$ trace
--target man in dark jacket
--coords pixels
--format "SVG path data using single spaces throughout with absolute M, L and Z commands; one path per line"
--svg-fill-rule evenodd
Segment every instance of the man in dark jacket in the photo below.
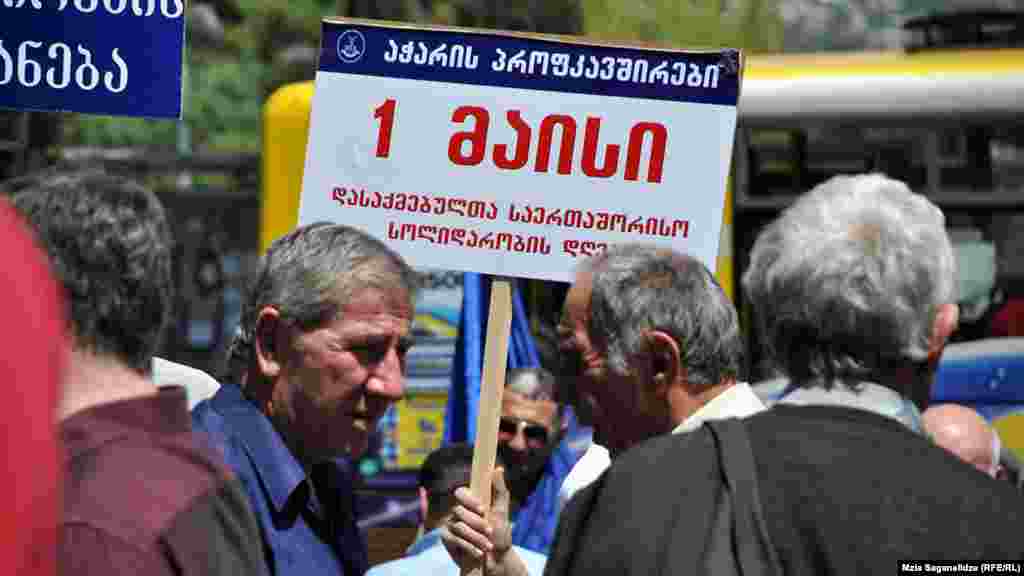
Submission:
M 831 179 L 802 197 L 758 236 L 743 285 L 753 304 L 771 358 L 794 387 L 857 394 L 865 381 L 880 385 L 925 407 L 935 366 L 957 319 L 953 255 L 941 210 L 899 182 L 875 175 Z M 1024 561 L 1024 504 L 1011 487 L 987 476 L 885 415 L 839 402 L 822 402 L 801 406 L 780 406 L 742 421 L 754 458 L 755 516 L 773 562 L 763 573 L 806 574 L 876 574 L 897 572 L 902 561 Z M 721 544 L 709 535 L 723 494 L 722 461 L 715 434 L 706 426 L 687 434 L 655 439 L 623 453 L 603 477 L 573 499 L 563 513 L 546 574 L 681 574 L 701 571 L 709 545 Z M 491 549 L 486 530 L 501 520 L 471 505 L 459 510 L 461 538 L 481 552 Z M 628 326 L 605 333 L 596 342 L 614 342 Z M 498 573 L 516 574 L 515 567 L 498 564 Z

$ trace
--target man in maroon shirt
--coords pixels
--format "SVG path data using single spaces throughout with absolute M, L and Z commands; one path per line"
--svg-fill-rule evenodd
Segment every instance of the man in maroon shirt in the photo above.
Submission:
M 154 194 L 130 182 L 97 172 L 50 173 L 10 184 L 14 205 L 35 231 L 68 298 L 71 348 L 67 377 L 58 413 L 65 454 L 63 508 L 58 535 L 57 561 L 59 573 L 77 576 L 123 574 L 264 574 L 265 565 L 257 523 L 236 480 L 212 452 L 193 437 L 183 388 L 157 388 L 147 375 L 171 305 L 171 239 L 164 211 Z

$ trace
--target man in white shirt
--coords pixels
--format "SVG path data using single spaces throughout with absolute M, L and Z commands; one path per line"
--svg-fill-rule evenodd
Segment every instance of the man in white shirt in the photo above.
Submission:
M 611 455 L 606 448 L 596 443 L 592 443 L 585 453 L 573 467 L 564 480 L 559 490 L 558 501 L 558 508 L 559 514 L 573 495 L 593 482 L 611 465 Z
M 656 436 L 694 431 L 706 420 L 749 416 L 765 408 L 747 384 L 736 381 L 744 349 L 735 308 L 705 266 L 692 257 L 658 246 L 627 244 L 616 246 L 583 264 L 568 294 L 559 328 L 560 347 L 564 366 L 576 367 L 561 374 L 575 390 L 575 404 L 593 425 L 595 443 L 608 449 L 607 460 L 598 448 L 586 454 L 567 479 L 562 490 L 585 486 L 598 477 L 615 457 L 634 445 Z M 495 519 L 484 520 L 479 502 L 465 489 L 455 493 L 461 505 L 446 527 L 445 542 L 456 561 L 467 560 L 489 549 L 488 561 L 502 567 L 512 552 L 496 549 L 486 535 Z
M 560 349 L 564 355 L 584 359 L 574 364 L 583 368 L 575 373 L 562 374 L 563 378 L 575 379 L 579 388 L 579 380 L 587 374 L 587 357 L 591 365 L 590 376 L 598 375 L 594 368 L 596 356 L 587 328 L 588 317 L 590 313 L 594 274 L 608 261 L 606 255 L 585 264 L 577 273 L 576 281 L 567 296 L 559 329 Z M 704 403 L 691 412 L 683 410 L 677 412 L 675 425 L 662 433 L 683 433 L 699 428 L 704 421 L 732 417 L 745 417 L 765 409 L 765 406 L 745 382 L 731 384 L 727 381 L 721 386 L 709 389 L 709 394 L 694 399 Z M 570 472 L 563 483 L 559 495 L 559 511 L 573 495 L 597 479 L 611 463 L 611 454 L 607 448 L 595 442 Z M 714 280 L 705 269 L 701 275 L 693 264 L 700 264 L 679 255 L 679 265 L 689 264 L 689 268 L 680 268 L 680 275 L 693 274 L 705 277 L 704 291 L 685 290 L 682 285 L 674 296 L 682 306 L 693 305 L 695 310 L 703 307 L 709 312 L 717 312 L 724 320 L 734 308 L 721 290 L 710 290 Z M 728 356 L 722 362 L 740 364 L 740 356 L 738 324 L 733 311 L 732 320 L 724 322 L 723 354 Z M 666 253 L 659 256 L 652 253 L 649 257 L 652 264 L 664 258 L 671 259 L 671 255 Z M 704 297 L 716 305 L 701 305 L 693 300 L 697 297 Z M 619 274 L 629 276 L 628 264 Z M 735 382 L 735 370 L 731 376 Z

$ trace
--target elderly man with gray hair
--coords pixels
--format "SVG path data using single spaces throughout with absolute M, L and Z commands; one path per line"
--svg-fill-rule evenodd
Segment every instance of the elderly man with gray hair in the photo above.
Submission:
M 742 282 L 771 360 L 789 382 L 785 396 L 772 410 L 745 421 L 754 452 L 766 526 L 785 573 L 860 574 L 890 572 L 906 560 L 1021 560 L 1024 554 L 1019 537 L 1024 526 L 1022 502 L 1010 487 L 961 465 L 920 434 L 920 411 L 927 407 L 933 376 L 943 349 L 958 320 L 954 254 L 941 210 L 901 182 L 873 174 L 833 177 L 801 197 L 758 235 Z
M 351 459 L 358 458 L 367 448 L 369 436 L 388 407 L 403 394 L 403 380 L 417 285 L 415 272 L 383 243 L 353 228 L 318 222 L 301 227 L 274 242 L 263 257 L 246 295 L 239 331 L 229 353 L 231 380 L 193 410 L 194 427 L 205 431 L 243 482 L 260 524 L 271 573 L 278 575 L 361 575 L 368 569 L 366 545 L 355 522 Z
M 572 385 L 593 426 L 595 442 L 607 448 L 614 459 L 653 437 L 691 433 L 707 421 L 748 416 L 765 409 L 746 383 L 738 381 L 743 345 L 735 308 L 707 268 L 697 259 L 661 246 L 628 244 L 616 246 L 580 266 L 566 300 L 559 328 L 561 352 L 576 369 L 559 375 L 573 380 Z M 454 558 L 467 564 L 473 555 L 489 549 L 488 564 L 499 572 L 518 574 L 515 552 L 488 537 L 488 522 L 479 501 L 464 489 L 455 494 L 462 504 L 449 521 L 444 539 Z M 609 463 L 598 462 L 578 472 L 575 488 L 591 494 Z M 551 557 L 564 559 L 566 543 L 557 540 Z M 662 462 L 661 478 L 677 472 L 671 463 Z M 492 526 L 492 535 L 504 532 L 503 524 Z M 499 493 L 505 490 L 503 481 L 497 482 Z M 574 513 L 586 514 L 577 507 Z
M 601 479 L 572 500 L 562 515 L 556 544 L 546 566 L 546 574 L 597 575 L 693 573 L 828 574 L 841 576 L 923 570 L 922 562 L 1024 562 L 1024 502 L 1011 486 L 979 473 L 896 420 L 871 409 L 837 402 L 830 405 L 779 405 L 744 419 L 710 423 L 688 434 L 661 436 L 621 453 Z M 829 390 L 842 385 L 855 392 L 863 382 L 872 382 L 923 403 L 941 350 L 957 322 L 951 249 L 941 210 L 900 183 L 877 175 L 832 178 L 804 195 L 762 232 L 754 247 L 745 283 L 778 366 L 799 387 Z M 613 380 L 619 390 L 630 380 L 651 381 L 667 366 L 652 337 L 640 331 L 642 345 L 623 357 L 632 371 Z M 607 326 L 595 299 L 592 329 L 602 350 L 600 326 Z M 459 528 L 461 537 L 480 543 L 475 534 Z M 663 304 L 647 300 L 632 302 L 637 307 Z M 472 515 L 463 515 L 465 525 L 475 526 Z
M 916 432 L 921 432 L 920 410 L 927 408 L 932 373 L 946 341 L 957 326 L 958 314 L 954 255 L 941 211 L 923 197 L 912 193 L 903 183 L 877 175 L 854 177 L 836 177 L 801 199 L 761 233 L 751 252 L 750 261 L 742 285 L 752 305 L 766 353 L 787 384 L 777 402 L 796 405 L 841 405 L 872 411 L 897 420 Z

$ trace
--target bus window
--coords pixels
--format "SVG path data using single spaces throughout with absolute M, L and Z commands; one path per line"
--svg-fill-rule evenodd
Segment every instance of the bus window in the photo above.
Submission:
M 745 198 L 785 200 L 838 174 L 878 171 L 906 182 L 913 190 L 947 199 L 953 204 L 961 203 L 960 193 L 970 192 L 1018 195 L 1024 186 L 1024 125 L 1014 118 L 1004 121 L 976 122 L 942 126 L 852 125 L 838 122 L 788 128 L 757 128 L 746 130 L 747 157 L 749 169 Z
M 995 127 L 992 134 L 990 152 L 992 166 L 993 182 L 995 189 L 1020 194 L 1024 189 L 1024 124 L 1009 124 Z

